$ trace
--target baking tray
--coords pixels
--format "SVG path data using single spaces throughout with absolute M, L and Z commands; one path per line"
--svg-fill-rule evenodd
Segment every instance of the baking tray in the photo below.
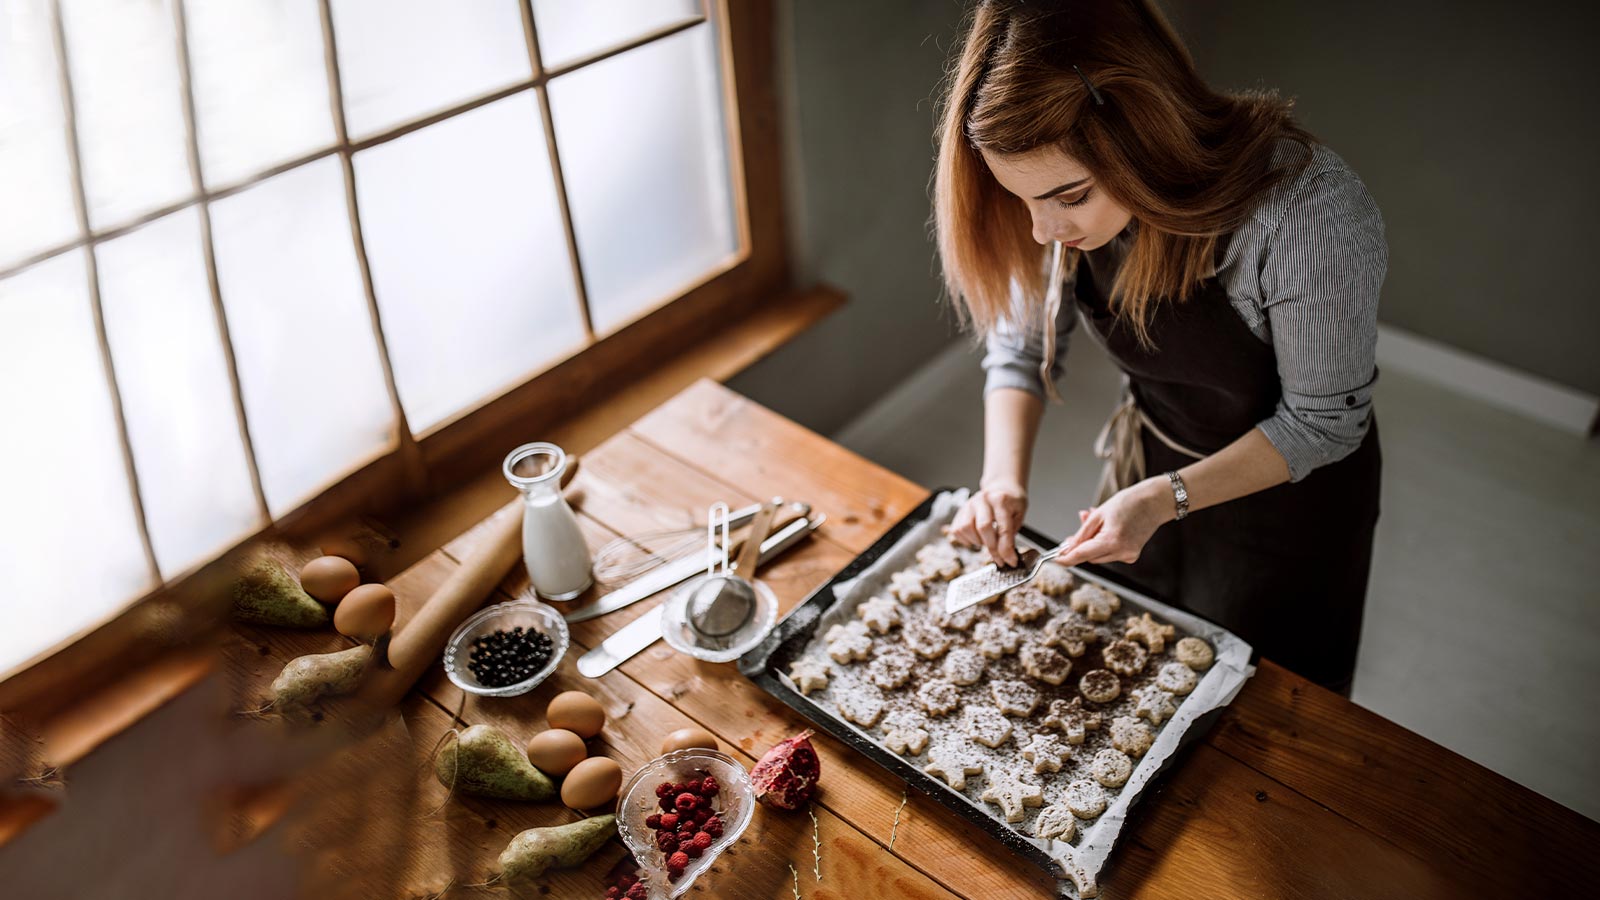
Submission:
M 1088 867 L 1076 864 L 1076 851 L 1065 860 L 1045 849 L 1044 842 L 1028 837 L 924 771 L 914 762 L 891 751 L 839 717 L 831 704 L 826 706 L 799 693 L 786 678 L 789 667 L 811 642 L 824 613 L 842 600 L 834 588 L 854 581 L 932 515 L 936 505 L 959 489 L 940 488 L 899 521 L 877 541 L 791 611 L 762 643 L 739 659 L 739 670 L 764 690 L 814 723 L 817 727 L 850 746 L 1000 841 L 1013 851 L 1061 880 L 1062 897 L 1092 897 L 1098 893 L 1097 876 L 1109 847 L 1102 851 L 1098 864 Z M 1125 827 L 1126 815 L 1150 789 L 1160 774 L 1183 756 L 1181 749 L 1205 734 L 1223 710 L 1221 705 L 1193 717 L 1139 787 L 1118 798 L 1124 817 L 1116 832 Z M 1072 568 L 1076 574 L 1086 574 L 1139 606 L 1165 616 L 1174 612 L 1170 606 L 1139 592 L 1124 579 L 1099 566 L 1088 564 Z M 1045 549 L 1059 543 L 1026 525 L 1019 534 L 1023 540 Z M 1205 623 L 1244 647 L 1246 656 L 1254 656 L 1248 645 L 1211 623 Z M 1171 729 L 1163 728 L 1158 734 L 1158 742 Z M 1243 677 L 1254 671 L 1250 665 Z

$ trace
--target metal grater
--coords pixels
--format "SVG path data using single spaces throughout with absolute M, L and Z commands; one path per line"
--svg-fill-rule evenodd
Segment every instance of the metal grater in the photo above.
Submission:
M 951 582 L 945 598 L 946 613 L 953 613 L 989 599 L 1033 580 L 1047 563 L 1057 557 L 1062 550 L 1059 546 L 1043 553 L 1032 549 L 1024 550 L 1019 556 L 1019 564 L 1014 567 L 1002 567 L 992 563 L 974 572 L 960 576 Z

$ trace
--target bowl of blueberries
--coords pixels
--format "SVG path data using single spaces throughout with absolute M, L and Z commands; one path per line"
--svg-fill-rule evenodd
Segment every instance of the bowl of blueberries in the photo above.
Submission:
M 449 680 L 466 692 L 482 696 L 505 697 L 520 695 L 536 687 L 554 671 L 569 648 L 570 638 L 567 624 L 560 613 L 536 599 L 523 598 L 483 608 L 463 622 L 452 635 L 444 651 L 443 664 Z

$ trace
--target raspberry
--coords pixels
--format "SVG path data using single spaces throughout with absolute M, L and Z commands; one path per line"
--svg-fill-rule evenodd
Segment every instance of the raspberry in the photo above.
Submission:
M 639 877 L 635 874 L 624 874 L 619 880 L 618 885 L 622 890 L 631 889 L 635 884 L 639 883 Z
M 680 794 L 687 791 L 687 783 L 682 782 L 672 784 L 672 794 Z
M 689 816 L 684 816 L 680 821 L 677 830 L 681 839 L 685 839 L 700 829 L 700 824 L 695 822 L 693 818 Z
M 657 835 L 656 841 L 659 849 L 666 853 L 670 853 L 678 849 L 679 843 L 679 837 L 675 834 L 668 832 L 662 832 Z
M 660 815 L 658 824 L 660 828 L 671 831 L 676 828 L 680 820 L 680 816 L 676 813 L 667 813 Z
M 619 900 L 622 892 L 618 887 L 614 886 L 609 888 L 608 888 L 605 894 L 605 900 Z
M 668 859 L 667 864 L 669 869 L 675 868 L 681 870 L 687 867 L 689 860 L 689 856 L 684 852 L 680 850 L 671 854 Z
M 703 849 L 695 846 L 692 842 L 682 847 L 682 851 L 690 858 L 698 858 L 704 853 Z
M 662 819 L 662 814 L 652 814 L 646 818 L 645 823 L 647 827 L 653 830 L 661 827 Z
M 720 785 L 713 776 L 708 776 L 701 782 L 701 789 L 699 792 L 702 796 L 707 797 L 715 796 L 720 791 Z
M 724 829 L 723 824 L 719 817 L 713 815 L 707 819 L 703 826 L 704 832 L 710 835 L 714 838 L 718 838 L 722 836 Z
M 684 792 L 678 794 L 675 801 L 675 807 L 680 812 L 687 812 L 694 809 L 699 804 L 699 798 L 692 794 Z
M 691 846 L 697 847 L 701 850 L 709 849 L 714 840 L 712 835 L 704 831 L 700 831 L 695 834 L 690 842 Z
M 689 792 L 697 795 L 701 793 L 703 783 L 701 779 L 695 779 L 686 783 L 686 790 Z
M 648 900 L 647 886 L 642 883 L 636 883 L 626 892 L 625 897 L 629 900 Z
M 690 816 L 691 820 L 697 825 L 703 825 L 712 815 L 711 810 L 707 807 L 703 805 L 691 812 Z
M 655 789 L 654 794 L 659 798 L 664 798 L 676 793 L 673 789 L 673 785 L 669 782 L 661 782 Z
M 675 809 L 675 798 L 670 795 L 659 799 L 658 804 L 663 811 L 672 813 Z

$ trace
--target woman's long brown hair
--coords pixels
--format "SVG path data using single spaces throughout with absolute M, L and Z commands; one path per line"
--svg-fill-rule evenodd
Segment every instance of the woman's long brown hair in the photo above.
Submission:
M 1213 270 L 1218 239 L 1239 227 L 1265 192 L 1290 172 L 1271 166 L 1276 143 L 1287 136 L 1309 146 L 1313 139 L 1290 119 L 1290 105 L 1272 93 L 1217 93 L 1205 84 L 1172 27 L 1149 0 L 982 0 L 971 10 L 965 39 L 950 68 L 941 105 L 933 215 L 946 286 L 963 318 L 980 334 L 1043 303 L 1042 248 L 1033 240 L 1027 206 L 998 184 L 979 153 L 1015 154 L 1053 145 L 1082 164 L 1109 197 L 1130 211 L 1137 225 L 1132 247 L 1111 288 L 1111 308 L 1147 345 L 1149 322 L 1158 301 L 1185 301 Z

